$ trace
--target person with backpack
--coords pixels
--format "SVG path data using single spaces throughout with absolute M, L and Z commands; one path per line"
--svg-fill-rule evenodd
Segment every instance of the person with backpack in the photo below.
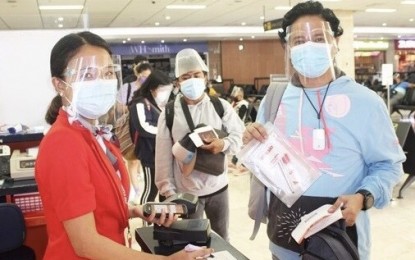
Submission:
M 117 93 L 117 109 L 121 115 L 128 112 L 128 105 L 131 101 L 133 97 L 133 93 L 136 92 L 151 73 L 152 69 L 150 64 L 146 62 L 138 64 L 134 68 L 135 80 L 131 82 L 127 82 L 123 84 Z M 132 200 L 133 203 L 138 203 L 140 195 L 139 186 L 140 166 L 140 162 L 135 155 L 132 151 L 124 155 L 124 158 L 127 162 L 127 166 L 130 178 L 130 181 L 134 191 L 134 197 Z
M 154 181 L 155 171 L 155 141 L 158 130 L 157 125 L 158 119 L 162 109 L 166 104 L 173 88 L 172 81 L 166 74 L 158 70 L 154 70 L 148 77 L 139 90 L 135 91 L 129 106 L 130 116 L 130 124 L 134 130 L 138 132 L 138 139 L 135 145 L 135 155 L 141 162 L 142 168 L 144 175 L 144 187 L 139 204 L 143 204 L 155 201 L 158 191 Z
M 289 208 L 273 193 L 269 191 L 268 206 L 268 218 L 267 233 L 270 240 L 269 246 L 274 259 L 292 260 L 300 258 L 304 248 L 291 237 L 291 233 L 300 221 L 301 217 L 325 204 L 332 204 L 328 212 L 333 212 L 340 207 L 349 234 L 358 245 L 358 252 L 362 260 L 370 259 L 370 224 L 368 210 L 373 206 L 380 209 L 388 205 L 391 201 L 392 189 L 399 181 L 403 173 L 402 166 L 405 156 L 399 144 L 387 109 L 382 99 L 372 91 L 360 85 L 335 66 L 335 57 L 338 52 L 337 43 L 343 32 L 339 20 L 331 9 L 325 8 L 319 1 L 308 1 L 299 3 L 286 13 L 282 21 L 282 30 L 278 33 L 285 47 L 289 81 L 281 100 L 276 117 L 272 118 L 265 115 L 275 112 L 265 110 L 267 95 L 261 104 L 256 122 L 247 126 L 243 136 L 244 145 L 254 138 L 263 142 L 268 136 L 263 124 L 269 121 L 280 131 L 293 148 L 319 170 L 321 175 Z M 270 100 L 271 105 L 278 100 Z
M 158 131 L 156 139 L 156 176 L 155 181 L 161 195 L 169 197 L 177 193 L 190 193 L 199 197 L 199 203 L 196 213 L 189 216 L 189 218 L 202 218 L 205 211 L 213 230 L 226 240 L 229 240 L 229 204 L 227 166 L 227 159 L 224 153 L 230 153 L 234 154 L 239 151 L 242 141 L 242 134 L 244 125 L 229 103 L 223 99 L 209 96 L 206 92 L 208 68 L 198 53 L 193 49 L 183 49 L 176 55 L 175 66 L 175 74 L 180 85 L 180 92 L 173 101 L 167 104 L 165 111 L 160 114 L 158 125 Z M 208 126 L 216 130 L 218 137 L 196 149 L 194 143 L 189 139 L 189 135 L 192 131 L 201 126 Z

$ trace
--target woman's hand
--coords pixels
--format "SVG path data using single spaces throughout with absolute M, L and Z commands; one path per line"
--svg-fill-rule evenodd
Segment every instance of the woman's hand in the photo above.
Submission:
M 187 260 L 204 259 L 208 259 L 211 254 L 213 253 L 213 249 L 203 247 L 203 248 L 196 251 L 188 252 L 184 250 L 182 250 L 174 254 L 169 256 L 167 259 L 172 260 Z
M 243 138 L 242 140 L 244 145 L 246 144 L 254 138 L 261 142 L 265 141 L 265 140 L 268 136 L 267 132 L 263 125 L 262 125 L 259 123 L 255 122 L 250 124 L 245 128 L 245 130 L 243 134 Z
M 143 213 L 142 205 L 138 205 L 140 206 L 133 206 L 130 210 L 130 217 L 138 217 L 148 222 L 156 224 L 160 226 L 162 225 L 168 227 L 174 222 L 178 219 L 178 216 L 172 213 L 168 214 L 165 213 L 164 208 L 162 211 L 160 218 L 156 218 L 155 216 L 155 212 L 152 212 L 151 216 L 145 217 Z
M 363 204 L 363 196 L 360 194 L 354 194 L 352 195 L 345 195 L 339 196 L 335 203 L 329 209 L 330 214 L 331 213 L 338 209 L 336 208 L 342 207 L 342 214 L 347 226 L 352 226 L 355 224 L 356 220 L 357 217 L 362 208 Z

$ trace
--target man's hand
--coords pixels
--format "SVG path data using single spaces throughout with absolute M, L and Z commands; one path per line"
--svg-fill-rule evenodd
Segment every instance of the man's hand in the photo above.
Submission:
M 259 123 L 256 122 L 249 124 L 246 128 L 243 134 L 243 140 L 242 138 L 243 144 L 246 144 L 254 138 L 260 141 L 261 142 L 263 142 L 268 136 L 266 129 Z
M 206 144 L 199 147 L 206 150 L 209 150 L 212 154 L 217 154 L 221 152 L 222 152 L 223 148 L 225 144 L 223 139 L 214 138 L 213 141 L 208 144 Z
M 357 217 L 362 208 L 363 204 L 363 195 L 359 194 L 355 194 L 351 195 L 345 195 L 339 196 L 335 203 L 333 205 L 329 210 L 330 213 L 334 212 L 338 207 L 342 207 L 342 211 L 343 217 L 345 220 L 347 226 L 351 226 L 355 224 L 356 220 Z

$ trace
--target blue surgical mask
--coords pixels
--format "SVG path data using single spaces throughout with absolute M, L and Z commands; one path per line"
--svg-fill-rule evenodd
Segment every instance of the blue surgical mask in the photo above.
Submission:
M 93 119 L 97 119 L 102 116 L 106 114 L 109 110 L 115 103 L 117 88 L 117 79 L 112 79 L 106 80 L 98 79 L 100 80 L 89 81 L 75 82 L 71 84 L 75 94 L 71 104 L 77 113 L 78 113 L 86 118 Z
M 310 41 L 303 44 L 295 46 L 291 48 L 291 61 L 294 68 L 298 73 L 308 78 L 316 78 L 322 76 L 330 67 L 332 63 L 332 60 L 330 56 L 331 45 L 324 43 L 317 43 Z
M 200 98 L 203 95 L 206 88 L 205 79 L 203 78 L 190 78 L 180 83 L 180 89 L 184 96 L 189 99 L 192 100 L 196 100 Z

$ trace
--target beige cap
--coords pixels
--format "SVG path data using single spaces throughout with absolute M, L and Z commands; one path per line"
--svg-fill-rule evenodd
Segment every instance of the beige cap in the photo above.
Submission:
M 200 55 L 196 52 L 196 50 L 189 48 L 181 50 L 177 53 L 175 61 L 175 76 L 178 77 L 190 71 L 199 70 L 206 72 L 209 72 L 208 68 L 205 63 L 202 59 Z

